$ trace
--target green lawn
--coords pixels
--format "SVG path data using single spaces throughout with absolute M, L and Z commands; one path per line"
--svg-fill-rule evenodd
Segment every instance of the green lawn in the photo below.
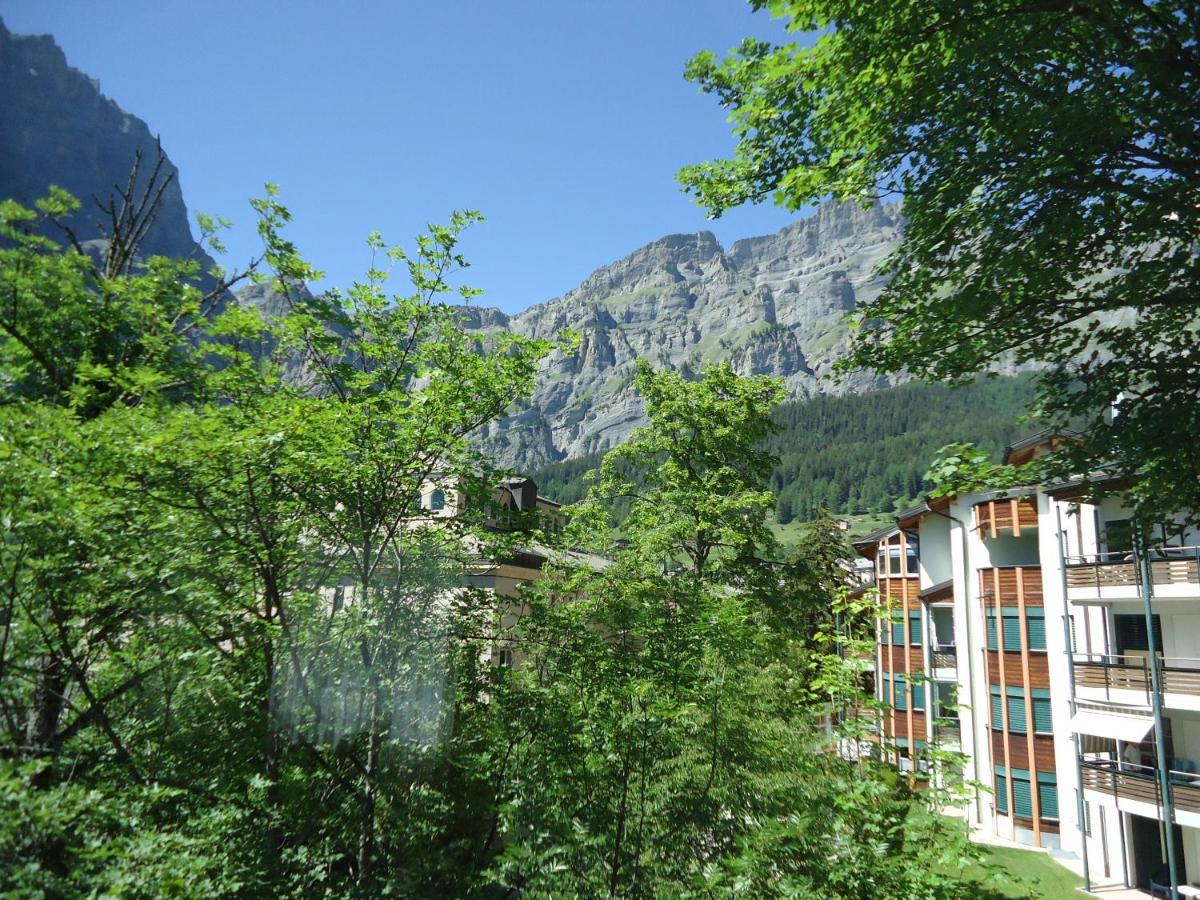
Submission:
M 1082 885 L 1082 879 L 1043 852 L 1004 847 L 984 846 L 985 860 L 967 867 L 964 873 L 965 880 L 979 883 L 980 898 L 1044 898 L 1050 900 L 1083 896 L 1075 890 Z

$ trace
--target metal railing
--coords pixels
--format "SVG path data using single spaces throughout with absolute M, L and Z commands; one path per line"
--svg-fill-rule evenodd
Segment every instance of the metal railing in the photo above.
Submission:
M 956 717 L 942 717 L 935 720 L 934 725 L 934 735 L 942 742 L 948 744 L 961 744 L 961 725 L 960 720 Z
M 1158 770 L 1151 766 L 1113 760 L 1080 760 L 1083 788 L 1105 792 L 1118 800 L 1125 799 L 1149 803 L 1161 807 L 1162 803 L 1161 783 L 1158 777 Z M 1192 812 L 1200 812 L 1200 774 L 1172 768 L 1168 770 L 1172 798 L 1177 809 Z
M 956 646 L 953 644 L 943 644 L 935 643 L 932 650 L 932 663 L 935 668 L 957 668 L 957 659 Z
M 1140 570 L 1134 555 L 1127 551 L 1115 551 L 1065 558 L 1067 588 L 1135 587 L 1141 584 Z M 1200 584 L 1200 546 L 1152 547 L 1148 552 L 1152 585 L 1178 584 Z
M 1075 654 L 1074 665 L 1076 687 L 1103 689 L 1107 698 L 1114 690 L 1142 692 L 1148 700 L 1152 684 L 1148 657 L 1143 651 L 1119 655 Z M 1200 696 L 1200 658 L 1166 657 L 1159 655 L 1163 692 Z

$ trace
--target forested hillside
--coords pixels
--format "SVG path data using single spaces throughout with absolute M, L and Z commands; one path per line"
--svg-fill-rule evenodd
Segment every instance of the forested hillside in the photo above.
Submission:
M 1033 429 L 1017 423 L 1034 391 L 1028 377 L 990 379 L 957 389 L 938 384 L 913 383 L 861 395 L 827 396 L 782 404 L 773 415 L 781 430 L 767 442 L 769 450 L 781 460 L 771 476 L 771 486 L 778 498 L 777 514 L 780 522 L 811 519 L 820 507 L 842 514 L 885 512 L 916 497 L 922 490 L 922 477 L 937 449 L 949 443 L 966 440 L 998 455 L 1005 446 Z M 543 493 L 565 503 L 577 501 L 587 488 L 583 476 L 598 465 L 602 454 L 593 454 L 548 465 L 531 473 Z

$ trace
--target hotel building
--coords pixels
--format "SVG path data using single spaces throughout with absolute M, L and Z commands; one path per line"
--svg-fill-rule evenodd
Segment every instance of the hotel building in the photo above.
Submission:
M 1123 885 L 1170 896 L 1170 858 L 1174 857 L 1178 896 L 1200 895 L 1200 802 L 1200 534 L 1178 525 L 1161 525 L 1147 548 L 1135 548 L 1131 512 L 1117 495 L 1093 505 L 1074 483 L 965 494 L 929 501 L 900 514 L 892 525 L 854 542 L 859 554 L 872 561 L 881 610 L 875 661 L 877 699 L 881 702 L 880 751 L 915 778 L 962 776 L 968 797 L 961 811 L 978 832 L 1046 849 L 1085 876 L 1090 885 Z M 1019 466 L 1052 445 L 1042 436 L 1009 449 L 1005 461 Z M 961 768 L 935 760 L 934 748 L 961 751 Z

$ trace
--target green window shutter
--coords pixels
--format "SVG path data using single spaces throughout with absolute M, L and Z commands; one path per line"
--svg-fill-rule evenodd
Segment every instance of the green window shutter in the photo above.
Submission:
M 913 710 L 925 710 L 925 683 L 913 683 L 912 687 L 913 701 Z
M 999 812 L 1007 814 L 1008 807 L 1007 779 L 1004 773 L 1006 771 L 1001 767 L 996 767 L 995 776 L 995 795 L 996 807 Z
M 987 648 L 993 650 L 998 650 L 997 638 L 996 611 L 992 608 L 986 608 Z
M 894 645 L 902 645 L 905 643 L 904 636 L 904 622 L 902 617 L 899 613 L 893 614 L 891 625 L 891 643 Z
M 881 678 L 882 686 L 882 699 L 885 704 L 889 706 L 892 706 L 891 685 L 891 677 L 887 674 L 882 674 Z
M 1014 811 L 1017 816 L 1032 817 L 1032 794 L 1028 771 L 1013 769 L 1011 773 L 1013 785 L 1013 793 Z
M 1038 796 L 1040 817 L 1044 819 L 1058 819 L 1059 815 L 1057 795 L 1056 776 L 1052 773 L 1038 773 L 1037 779 L 1038 783 Z
M 1042 688 L 1035 688 L 1031 690 L 1032 696 L 1034 727 L 1035 732 L 1052 733 L 1053 729 L 1053 723 L 1049 690 Z
M 992 727 L 995 729 L 1001 729 L 1003 724 L 1003 720 L 1000 691 L 998 686 L 991 686 L 991 713 Z
M 1044 609 L 1039 607 L 1031 607 L 1026 610 L 1028 644 L 1031 650 L 1046 650 L 1046 630 Z
M 1008 718 L 1009 732 L 1023 734 L 1027 732 L 1027 720 L 1025 699 L 1023 691 L 1009 687 L 1008 692 Z
M 895 691 L 895 709 L 901 711 L 906 711 L 908 708 L 907 685 L 903 676 L 899 675 L 894 675 Z
M 1021 649 L 1020 628 L 1019 615 L 1017 609 L 1003 609 L 1002 614 L 1003 637 L 1004 649 L 1011 651 Z
M 918 646 L 922 644 L 921 614 L 919 610 L 909 612 L 909 640 L 910 644 Z

